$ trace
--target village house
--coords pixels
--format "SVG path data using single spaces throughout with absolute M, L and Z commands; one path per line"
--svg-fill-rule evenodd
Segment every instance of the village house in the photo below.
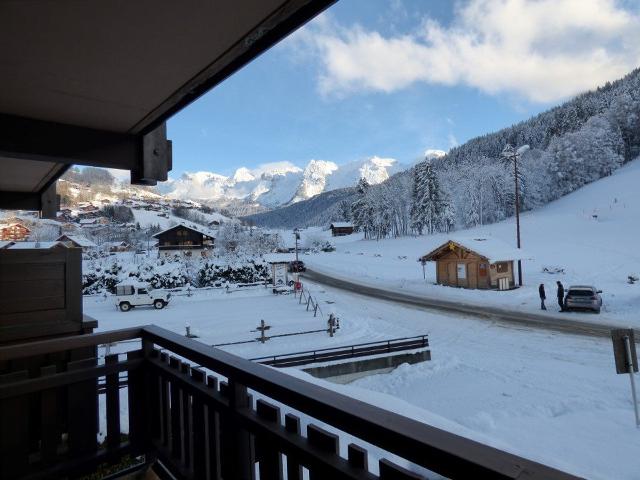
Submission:
M 5 241 L 23 241 L 27 239 L 31 232 L 30 229 L 21 223 L 8 223 L 6 224 L 0 224 L 0 240 Z
M 125 252 L 130 251 L 134 248 L 130 244 L 124 241 L 113 241 L 109 242 L 106 242 L 100 246 L 110 253 L 121 252 Z
M 495 289 L 504 290 L 515 288 L 514 261 L 522 257 L 521 251 L 510 246 L 498 240 L 490 238 L 467 238 L 461 239 L 449 240 L 423 256 L 419 260 L 424 266 L 427 261 L 434 261 L 436 265 L 436 282 L 441 285 L 475 289 Z
M 206 249 L 213 248 L 215 240 L 214 234 L 204 227 L 193 225 L 188 225 L 184 223 L 180 223 L 163 231 L 157 233 L 152 236 L 158 240 L 159 255 L 162 256 L 172 255 L 180 253 L 185 253 L 191 255 L 192 250 L 199 250 L 203 256 L 206 256 Z
M 94 217 L 90 218 L 83 218 L 79 220 L 80 226 L 84 228 L 97 228 L 109 225 L 110 222 L 108 218 L 104 217 Z
M 96 248 L 96 244 L 87 238 L 80 235 L 75 235 L 65 234 L 56 239 L 57 241 L 65 243 L 69 247 L 81 248 L 85 252 Z
M 354 227 L 352 223 L 346 222 L 335 222 L 330 225 L 330 229 L 332 233 L 332 236 L 342 236 L 351 235 L 354 231 Z

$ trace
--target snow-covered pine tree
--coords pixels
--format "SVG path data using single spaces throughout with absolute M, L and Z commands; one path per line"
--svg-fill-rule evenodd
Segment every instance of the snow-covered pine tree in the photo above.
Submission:
M 420 235 L 422 234 L 425 224 L 424 214 L 422 208 L 422 201 L 425 194 L 425 185 L 424 176 L 426 163 L 422 163 L 415 166 L 413 170 L 413 177 L 411 203 L 410 216 L 410 227 Z
M 369 238 L 373 229 L 373 220 L 374 210 L 372 206 L 368 195 L 370 186 L 366 180 L 367 179 L 361 178 L 358 183 L 357 187 L 357 198 L 353 203 L 351 207 L 351 214 L 354 225 L 359 231 L 364 231 L 364 238 Z

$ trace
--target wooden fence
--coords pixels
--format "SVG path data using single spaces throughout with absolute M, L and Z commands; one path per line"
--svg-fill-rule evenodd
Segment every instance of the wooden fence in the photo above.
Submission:
M 0 347 L 0 364 L 6 373 L 0 375 L 0 478 L 65 478 L 95 472 L 99 465 L 117 463 L 125 455 L 140 456 L 157 470 L 181 479 L 255 479 L 257 470 L 260 479 L 301 479 L 306 469 L 310 479 L 417 479 L 427 470 L 452 478 L 517 478 L 574 479 L 569 474 L 348 397 L 260 364 L 237 357 L 153 325 Z M 74 353 L 108 343 L 138 339 L 136 348 L 124 354 L 107 356 L 103 364 L 92 358 L 74 361 Z M 103 384 L 105 412 L 100 417 L 106 424 L 106 441 L 97 444 L 99 390 L 98 381 Z M 127 396 L 119 397 L 120 377 L 128 377 Z M 29 362 L 36 357 L 52 360 L 36 368 Z M 369 458 L 369 446 L 376 447 L 376 458 Z M 398 466 L 389 459 L 408 465 L 410 470 Z

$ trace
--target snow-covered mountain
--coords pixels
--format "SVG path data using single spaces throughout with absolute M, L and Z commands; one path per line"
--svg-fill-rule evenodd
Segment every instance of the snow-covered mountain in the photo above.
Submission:
M 238 168 L 230 177 L 210 172 L 186 172 L 178 178 L 170 180 L 159 187 L 160 192 L 171 198 L 222 203 L 240 200 L 254 202 L 264 207 L 271 208 L 286 205 L 311 198 L 321 193 L 341 188 L 355 186 L 361 178 L 366 179 L 369 184 L 377 184 L 383 182 L 392 175 L 407 168 L 394 159 L 373 157 L 340 165 L 330 161 L 320 160 L 312 160 L 302 169 L 287 162 L 271 163 L 252 170 L 244 167 Z

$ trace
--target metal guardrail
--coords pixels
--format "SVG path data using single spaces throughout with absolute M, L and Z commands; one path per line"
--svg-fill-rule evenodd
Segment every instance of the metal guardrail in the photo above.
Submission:
M 346 346 L 305 351 L 279 355 L 260 357 L 251 359 L 251 361 L 280 368 L 304 365 L 312 363 L 323 362 L 395 352 L 429 347 L 428 335 L 421 335 L 412 337 L 399 338 L 382 341 L 357 344 Z

